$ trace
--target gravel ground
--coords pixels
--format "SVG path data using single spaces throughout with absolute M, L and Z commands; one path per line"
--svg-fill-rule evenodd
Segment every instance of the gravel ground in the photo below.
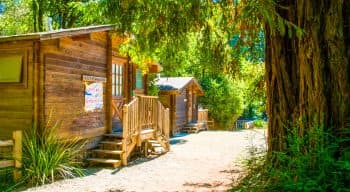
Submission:
M 77 178 L 59 181 L 54 183 L 35 188 L 28 189 L 27 191 L 43 191 L 41 192 L 53 191 L 62 192 L 60 191 L 79 192 L 84 191 L 95 192 L 99 191 L 108 192 L 131 191 L 141 192 L 156 191 L 224 191 L 230 188 L 232 185 L 243 172 L 238 163 L 244 158 L 247 153 L 247 147 L 252 145 L 259 146 L 264 146 L 265 140 L 264 141 L 265 130 L 246 130 L 242 131 L 231 132 L 219 131 L 206 131 L 195 134 L 188 134 L 178 135 L 171 140 L 171 151 L 154 159 L 140 158 L 130 163 L 127 167 L 123 167 L 119 169 L 89 169 L 87 177 Z

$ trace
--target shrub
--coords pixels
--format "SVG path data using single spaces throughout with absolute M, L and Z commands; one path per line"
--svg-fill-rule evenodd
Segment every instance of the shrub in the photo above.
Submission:
M 238 186 L 233 188 L 232 191 L 292 191 L 350 191 L 350 160 L 348 155 L 350 147 L 340 150 L 340 146 L 344 146 L 344 141 L 349 141 L 349 138 L 342 139 L 336 138 L 331 134 L 321 128 L 315 127 L 307 134 L 300 138 L 295 128 L 288 134 L 287 139 L 288 146 L 286 150 L 282 152 L 265 153 L 266 151 L 257 152 L 246 162 L 247 175 L 243 178 Z
M 260 120 L 255 120 L 254 123 L 254 127 L 257 128 L 265 128 L 266 122 L 264 120 L 258 119 Z
M 46 184 L 44 183 L 54 182 L 55 179 L 70 178 L 78 175 L 79 176 L 83 175 L 82 169 L 80 167 L 80 162 L 77 161 L 76 157 L 81 151 L 84 145 L 76 139 L 66 141 L 59 139 L 55 133 L 58 127 L 58 123 L 56 123 L 52 126 L 47 126 L 42 130 L 35 126 L 24 133 L 23 153 L 24 181 L 33 185 Z

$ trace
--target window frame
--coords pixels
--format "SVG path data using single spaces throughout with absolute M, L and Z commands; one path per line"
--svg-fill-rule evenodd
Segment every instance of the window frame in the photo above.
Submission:
M 144 89 L 144 76 L 142 72 L 142 70 L 138 69 L 136 69 L 135 74 L 135 89 L 142 90 Z M 138 87 L 138 77 L 139 73 L 140 74 L 139 78 L 140 76 L 139 82 L 141 86 L 142 87 Z
M 124 74 L 124 65 L 121 63 L 112 63 L 112 96 L 115 97 L 123 97 L 123 92 Z
M 28 55 L 26 51 L 24 50 L 1 50 L 0 48 L 0 57 L 2 57 L 10 55 L 21 56 L 22 60 L 21 67 L 21 73 L 20 78 L 21 76 L 20 82 L 0 82 L 0 88 L 5 88 L 9 87 L 14 88 L 27 88 L 28 86 Z

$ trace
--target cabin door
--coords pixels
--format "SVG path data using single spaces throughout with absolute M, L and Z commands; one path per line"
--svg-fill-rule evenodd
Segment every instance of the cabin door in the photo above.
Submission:
M 124 94 L 123 87 L 125 76 L 125 65 L 123 62 L 117 61 L 113 61 L 112 64 L 112 127 L 114 132 L 118 132 L 122 131 L 122 108 L 124 104 L 125 99 L 124 98 Z
M 198 118 L 198 111 L 197 98 L 195 94 L 192 94 L 192 120 L 193 122 L 197 122 Z

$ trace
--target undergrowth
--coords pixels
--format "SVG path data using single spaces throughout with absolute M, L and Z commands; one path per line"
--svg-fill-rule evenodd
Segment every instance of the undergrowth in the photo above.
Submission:
M 47 183 L 53 182 L 57 179 L 65 179 L 83 175 L 83 171 L 77 158 L 84 146 L 84 143 L 80 143 L 78 139 L 62 140 L 57 135 L 59 124 L 56 123 L 51 126 L 47 126 L 42 130 L 36 127 L 35 126 L 24 134 L 23 153 L 23 161 L 24 175 L 23 179 L 28 183 L 32 185 L 41 185 Z M 46 125 L 50 125 L 50 121 L 49 123 Z
M 241 181 L 239 185 L 233 188 L 232 191 L 248 192 L 255 191 L 301 191 L 305 192 L 318 191 L 331 191 L 342 192 L 350 191 L 350 147 L 345 143 L 349 143 L 350 138 L 346 137 L 341 139 L 335 137 L 321 127 L 315 127 L 307 134 L 300 138 L 295 128 L 287 135 L 287 147 L 285 151 L 281 152 L 273 152 L 269 153 L 255 148 L 251 149 L 254 153 L 245 163 L 247 173 Z M 350 132 L 347 128 L 342 135 L 349 135 Z

